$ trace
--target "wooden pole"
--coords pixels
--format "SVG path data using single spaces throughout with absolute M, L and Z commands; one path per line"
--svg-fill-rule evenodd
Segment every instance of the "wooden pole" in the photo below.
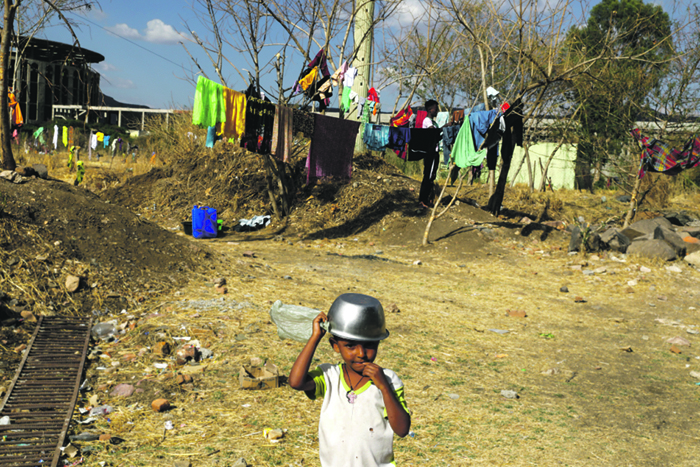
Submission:
M 637 174 L 634 187 L 632 192 L 629 209 L 625 218 L 623 226 L 623 230 L 628 227 L 637 209 L 637 198 L 641 184 L 641 179 L 638 172 Z
M 353 63 L 358 71 L 353 83 L 352 90 L 358 95 L 360 100 L 364 99 L 368 96 L 369 85 L 371 78 L 371 69 L 373 34 L 374 6 L 374 0 L 362 0 L 355 3 L 358 10 L 355 16 L 354 35 L 354 43 L 357 51 Z M 362 137 L 362 131 L 358 131 L 355 147 L 355 154 L 359 154 L 365 152 L 365 146 Z M 350 119 L 358 120 L 355 108 L 351 108 Z M 365 101 L 365 105 L 369 104 Z

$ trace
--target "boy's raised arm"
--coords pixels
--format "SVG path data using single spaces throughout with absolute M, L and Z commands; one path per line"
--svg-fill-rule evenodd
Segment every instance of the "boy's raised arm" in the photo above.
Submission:
M 316 349 L 319 343 L 326 331 L 321 328 L 320 324 L 327 321 L 327 317 L 325 313 L 321 312 L 313 321 L 313 328 L 312 335 L 297 358 L 290 372 L 289 378 L 288 382 L 293 389 L 302 391 L 311 391 L 315 389 L 315 383 L 308 375 L 310 364 Z

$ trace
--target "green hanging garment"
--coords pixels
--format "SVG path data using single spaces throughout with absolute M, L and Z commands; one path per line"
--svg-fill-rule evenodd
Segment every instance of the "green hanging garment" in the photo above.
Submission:
M 193 118 L 192 123 L 196 125 L 207 127 L 216 126 L 217 123 L 222 123 L 226 122 L 226 109 L 223 94 L 224 87 L 202 76 L 199 76 L 196 89 L 193 110 L 192 114 Z
M 451 154 L 456 166 L 463 168 L 477 166 L 481 165 L 487 153 L 487 149 L 483 149 L 478 152 L 475 147 L 468 115 L 456 138 Z

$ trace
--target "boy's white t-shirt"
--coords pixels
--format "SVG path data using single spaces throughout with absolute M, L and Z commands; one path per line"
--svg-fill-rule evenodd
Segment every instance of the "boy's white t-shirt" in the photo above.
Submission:
M 353 404 L 348 401 L 347 394 L 350 388 L 345 380 L 341 365 L 322 364 L 308 374 L 313 378 L 316 385 L 315 391 L 306 393 L 311 400 L 323 396 L 319 426 L 319 450 L 321 465 L 325 467 L 386 467 L 395 466 L 393 451 L 393 431 L 389 423 L 381 391 L 370 381 L 361 388 L 355 389 L 356 398 Z M 392 370 L 383 369 L 385 376 L 396 394 L 399 401 L 407 411 L 402 382 Z

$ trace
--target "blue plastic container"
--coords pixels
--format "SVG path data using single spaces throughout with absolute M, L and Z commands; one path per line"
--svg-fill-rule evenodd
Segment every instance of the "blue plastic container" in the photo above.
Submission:
M 206 238 L 212 238 L 217 237 L 218 228 L 217 225 L 217 213 L 216 209 L 205 206 L 202 207 L 195 205 L 192 210 L 192 231 L 193 237 L 197 239 Z

